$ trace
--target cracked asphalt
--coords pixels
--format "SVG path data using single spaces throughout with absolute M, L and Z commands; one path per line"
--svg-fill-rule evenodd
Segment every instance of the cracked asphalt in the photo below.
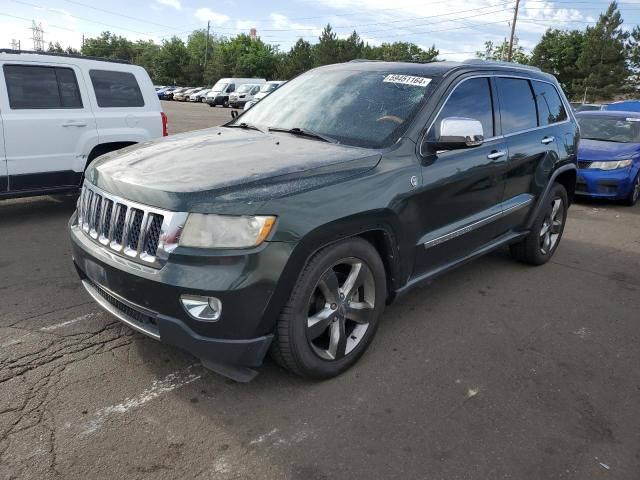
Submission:
M 99 310 L 81 288 L 71 263 L 66 223 L 74 208 L 74 199 L 40 198 L 0 201 L 0 479 L 329 479 L 640 479 L 640 206 L 631 208 L 606 203 L 582 202 L 571 207 L 565 236 L 551 264 L 536 268 L 514 263 L 503 249 L 435 280 L 388 307 L 374 343 L 356 367 L 336 379 L 317 384 L 299 379 L 268 362 L 251 384 L 236 384 L 204 369 L 194 357 L 137 334 Z M 173 131 L 198 128 L 225 121 L 229 111 L 198 105 L 165 103 Z

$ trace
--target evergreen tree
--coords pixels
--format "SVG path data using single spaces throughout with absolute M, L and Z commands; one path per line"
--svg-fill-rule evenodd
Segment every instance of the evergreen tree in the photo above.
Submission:
M 573 90 L 573 84 L 580 76 L 577 64 L 579 58 L 582 52 L 584 40 L 584 33 L 577 30 L 567 31 L 569 30 L 548 29 L 534 49 L 530 61 L 531 65 L 539 67 L 544 71 L 552 74 L 556 77 L 568 96 L 572 98 L 576 97 L 578 92 Z
M 623 22 L 616 2 L 612 1 L 605 13 L 601 14 L 596 25 L 592 27 L 587 27 L 584 37 L 583 47 L 577 61 L 578 76 L 572 83 L 572 90 L 580 95 L 586 94 L 587 97 L 597 99 L 611 99 L 623 89 L 630 73 L 627 66 L 625 44 L 629 35 L 620 28 Z

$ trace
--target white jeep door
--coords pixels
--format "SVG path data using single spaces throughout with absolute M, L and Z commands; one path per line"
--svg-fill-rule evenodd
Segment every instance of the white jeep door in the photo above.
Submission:
M 81 70 L 72 65 L 25 62 L 3 62 L 3 87 L 0 96 L 0 108 L 2 112 L 6 158 L 10 192 L 52 190 L 79 185 L 90 149 L 97 143 L 97 130 Z

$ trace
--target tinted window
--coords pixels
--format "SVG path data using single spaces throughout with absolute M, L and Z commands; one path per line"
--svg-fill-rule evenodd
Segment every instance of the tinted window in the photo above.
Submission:
M 97 101 L 99 107 L 105 108 L 114 107 L 140 107 L 144 106 L 144 101 L 139 87 L 134 75 L 130 73 L 124 72 L 97 70 L 91 70 L 90 75 Z
M 72 108 L 82 108 L 82 102 L 75 74 L 72 69 L 66 68 L 16 65 L 7 65 L 3 67 L 11 109 L 49 109 Z
M 507 134 L 536 127 L 538 126 L 535 99 L 528 80 L 520 79 L 497 77 L 496 81 L 501 107 L 501 122 L 503 134 Z
M 558 93 L 554 86 L 549 83 L 534 81 L 532 83 L 534 88 L 538 110 L 539 120 L 539 125 L 546 125 L 566 120 L 567 116 L 566 111 Z
M 492 101 L 489 78 L 475 78 L 464 81 L 455 88 L 438 117 L 435 124 L 436 128 L 436 137 L 438 134 L 438 129 L 441 120 L 448 117 L 464 117 L 474 119 L 480 121 L 483 127 L 484 137 L 487 138 L 494 136 L 494 129 Z

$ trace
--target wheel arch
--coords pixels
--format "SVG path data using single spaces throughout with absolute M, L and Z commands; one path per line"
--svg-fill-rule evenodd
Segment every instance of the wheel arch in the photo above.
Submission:
M 88 156 L 85 166 L 85 170 L 90 164 L 96 158 L 104 154 L 111 152 L 136 144 L 138 142 L 130 141 L 123 141 L 119 142 L 111 142 L 101 143 L 93 147 Z
M 279 315 L 287 301 L 290 292 L 300 273 L 304 269 L 311 258 L 320 250 L 338 242 L 355 237 L 361 237 L 370 243 L 377 251 L 384 265 L 387 279 L 387 303 L 391 303 L 395 298 L 395 293 L 406 278 L 407 270 L 403 263 L 404 259 L 400 254 L 403 250 L 400 241 L 402 233 L 400 223 L 395 214 L 388 210 L 384 210 L 356 215 L 341 219 L 319 227 L 306 234 L 294 247 L 271 298 L 264 312 L 261 331 L 269 332 L 274 328 Z
M 548 195 L 554 183 L 559 183 L 563 185 L 567 191 L 569 202 L 570 205 L 576 192 L 575 190 L 577 175 L 577 166 L 573 163 L 569 163 L 557 168 L 551 175 L 544 190 L 537 200 L 536 205 L 526 225 L 526 229 L 530 229 L 538 216 L 543 205 L 544 200 Z

